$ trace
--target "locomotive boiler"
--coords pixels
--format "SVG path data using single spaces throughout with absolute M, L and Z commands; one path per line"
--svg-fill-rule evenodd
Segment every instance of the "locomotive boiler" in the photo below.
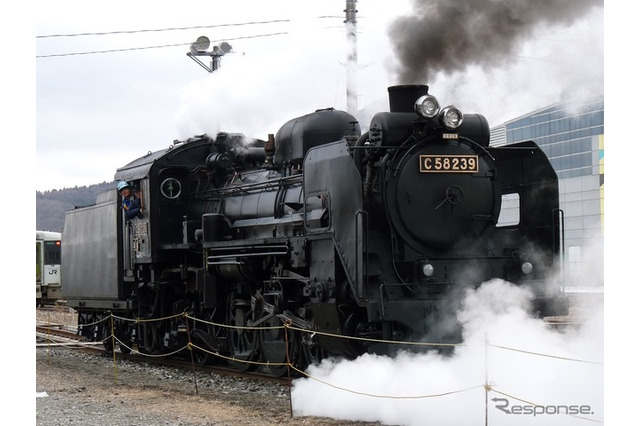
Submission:
M 540 316 L 566 314 L 566 303 L 559 286 L 548 285 L 561 254 L 562 233 L 557 176 L 545 155 L 533 141 L 502 147 L 489 147 L 489 125 L 481 114 L 464 114 L 453 106 L 442 107 L 424 84 L 389 87 L 389 111 L 375 114 L 364 133 L 353 115 L 327 108 L 291 120 L 264 140 L 231 133 L 196 136 L 140 158 L 117 170 L 115 179 L 135 186 L 145 214 L 127 221 L 121 210 L 122 202 L 115 189 L 100 196 L 95 204 L 67 212 L 64 230 L 63 273 L 68 304 L 78 309 L 82 334 L 99 341 L 111 332 L 98 320 L 111 313 L 137 321 L 119 321 L 114 328 L 119 341 L 136 343 L 143 353 L 170 353 L 190 341 L 232 360 L 239 369 L 250 369 L 255 361 L 279 364 L 288 360 L 301 367 L 330 354 L 352 357 L 365 352 L 389 353 L 403 346 L 394 343 L 420 341 L 459 343 L 461 333 L 454 317 L 464 291 L 496 277 L 530 288 L 533 295 L 532 314 Z M 183 312 L 201 320 L 184 329 L 184 321 L 171 316 Z M 271 374 L 283 374 L 283 368 L 270 366 Z

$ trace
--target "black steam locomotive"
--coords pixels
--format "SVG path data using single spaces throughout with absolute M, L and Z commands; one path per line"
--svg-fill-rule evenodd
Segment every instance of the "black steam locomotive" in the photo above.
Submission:
M 551 290 L 547 283 L 560 256 L 562 237 L 557 177 L 547 158 L 534 142 L 490 148 L 488 121 L 480 114 L 463 114 L 453 106 L 442 107 L 423 84 L 389 87 L 390 111 L 375 114 L 366 133 L 349 113 L 327 108 L 289 121 L 265 141 L 231 133 L 197 136 L 142 157 L 117 170 L 114 179 L 134 185 L 144 211 L 140 218 L 125 219 L 121 198 L 115 189 L 98 197 L 97 204 L 68 211 L 64 227 L 63 276 L 67 302 L 78 310 L 81 334 L 98 341 L 111 334 L 110 324 L 98 321 L 110 314 L 139 321 L 117 321 L 113 329 L 120 342 L 135 342 L 143 353 L 170 353 L 192 341 L 202 348 L 232 358 L 240 369 L 254 365 L 241 361 L 290 362 L 303 366 L 329 353 L 352 357 L 365 352 L 387 353 L 392 350 L 389 342 L 425 341 L 454 343 L 461 339 L 454 315 L 464 291 L 496 277 L 530 287 L 535 296 L 532 312 L 541 316 L 566 314 L 566 303 L 559 286 Z M 198 321 L 185 328 L 183 318 L 172 316 L 185 312 Z M 273 375 L 283 373 L 282 368 L 271 367 Z M 289 323 L 293 328 L 274 327 Z

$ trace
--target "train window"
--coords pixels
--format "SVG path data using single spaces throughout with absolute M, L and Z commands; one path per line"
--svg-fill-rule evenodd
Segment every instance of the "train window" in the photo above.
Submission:
M 44 264 L 51 265 L 56 265 L 61 263 L 61 241 L 44 241 Z
M 511 193 L 509 194 L 502 194 L 502 200 L 501 209 L 498 220 L 496 227 L 502 227 L 518 225 L 520 222 L 520 197 L 518 193 Z

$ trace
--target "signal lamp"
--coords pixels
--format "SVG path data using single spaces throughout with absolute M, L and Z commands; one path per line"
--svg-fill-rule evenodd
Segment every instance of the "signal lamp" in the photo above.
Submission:
M 206 52 L 210 45 L 210 40 L 205 36 L 199 36 L 195 43 L 192 43 L 190 47 L 191 53 L 196 54 L 200 54 Z

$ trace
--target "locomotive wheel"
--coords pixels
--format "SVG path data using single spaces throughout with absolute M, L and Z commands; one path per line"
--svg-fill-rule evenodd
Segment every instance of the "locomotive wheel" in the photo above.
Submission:
M 250 325 L 249 321 L 251 317 L 251 302 L 249 297 L 242 299 L 236 298 L 234 293 L 231 293 L 228 298 L 227 324 L 236 328 L 230 328 L 228 332 L 228 339 L 230 356 L 240 362 L 229 361 L 234 367 L 240 371 L 248 371 L 256 368 L 252 361 L 256 361 L 259 352 L 256 331 L 242 328 Z
M 285 341 L 285 334 L 286 330 L 279 326 L 283 325 L 277 317 L 272 317 L 264 323 L 266 328 L 260 331 L 261 361 L 268 363 L 283 364 L 286 365 L 269 365 L 265 366 L 266 373 L 275 376 L 282 376 L 286 374 L 287 370 L 287 340 L 289 347 L 289 361 L 296 366 L 298 357 L 295 349 L 298 345 L 296 339 L 296 333 L 292 331 L 288 331 L 288 335 Z

